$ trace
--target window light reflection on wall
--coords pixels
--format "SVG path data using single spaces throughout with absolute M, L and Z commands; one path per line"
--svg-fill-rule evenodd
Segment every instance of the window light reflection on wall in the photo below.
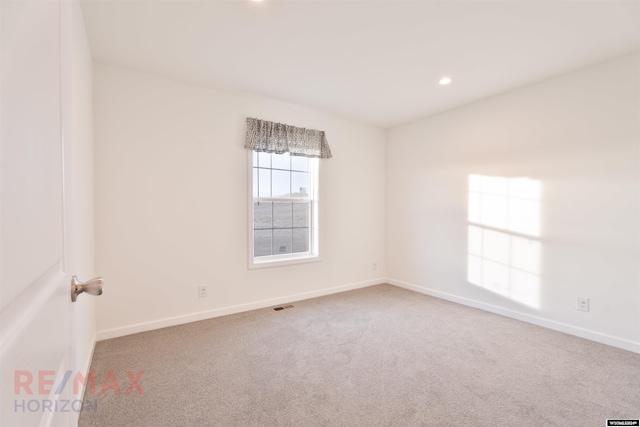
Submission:
M 541 182 L 527 178 L 511 178 L 475 175 L 468 175 L 468 259 L 467 280 L 473 284 L 533 308 L 539 308 L 540 300 L 540 262 L 541 244 L 535 237 L 540 236 L 540 208 Z

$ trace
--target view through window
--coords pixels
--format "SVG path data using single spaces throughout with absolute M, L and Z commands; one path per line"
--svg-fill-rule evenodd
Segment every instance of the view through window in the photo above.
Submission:
M 317 197 L 317 160 L 299 156 L 292 156 L 288 153 L 280 154 L 253 152 L 252 168 L 253 176 L 253 201 L 252 214 L 253 254 L 254 260 L 260 259 L 264 261 L 300 258 L 302 256 L 312 256 L 316 253 L 317 235 Z

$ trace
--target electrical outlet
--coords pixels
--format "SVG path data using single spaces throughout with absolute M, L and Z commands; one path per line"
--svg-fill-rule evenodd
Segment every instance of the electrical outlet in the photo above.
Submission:
M 378 264 L 377 262 L 373 262 L 372 266 L 373 270 L 377 270 L 378 268 Z
M 577 310 L 579 311 L 583 311 L 588 312 L 589 310 L 589 299 L 587 298 L 578 297 L 577 300 Z
M 198 286 L 198 294 L 199 298 L 202 298 L 207 297 L 207 287 L 204 285 L 200 285 L 202 286 Z

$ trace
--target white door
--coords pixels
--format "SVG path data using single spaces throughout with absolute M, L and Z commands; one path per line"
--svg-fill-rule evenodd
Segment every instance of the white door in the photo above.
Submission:
M 72 196 L 68 169 L 70 153 L 65 144 L 65 101 L 61 93 L 61 3 L 57 0 L 33 1 L 13 1 L 1 0 L 0 4 L 1 56 L 0 86 L 1 104 L 0 139 L 1 184 L 0 317 L 1 336 L 0 349 L 0 426 L 35 426 L 42 425 L 65 426 L 77 419 L 71 413 L 72 383 L 76 375 L 71 344 L 71 327 L 72 305 L 70 294 L 70 284 L 73 271 L 69 215 Z

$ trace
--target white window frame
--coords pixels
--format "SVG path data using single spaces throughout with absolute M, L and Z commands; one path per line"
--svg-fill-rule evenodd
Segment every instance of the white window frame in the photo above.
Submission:
M 254 151 L 248 150 L 248 262 L 248 268 L 251 269 L 292 265 L 321 261 L 320 252 L 321 254 L 320 216 L 320 200 L 319 181 L 320 177 L 319 168 L 319 159 L 315 158 L 309 158 L 309 190 L 310 198 L 306 199 L 284 198 L 271 197 L 265 198 L 253 198 L 253 157 Z M 253 203 L 259 199 L 265 201 L 276 202 L 280 201 L 289 202 L 297 200 L 311 201 L 309 251 L 302 253 L 294 253 L 255 257 L 254 254 L 254 214 Z

